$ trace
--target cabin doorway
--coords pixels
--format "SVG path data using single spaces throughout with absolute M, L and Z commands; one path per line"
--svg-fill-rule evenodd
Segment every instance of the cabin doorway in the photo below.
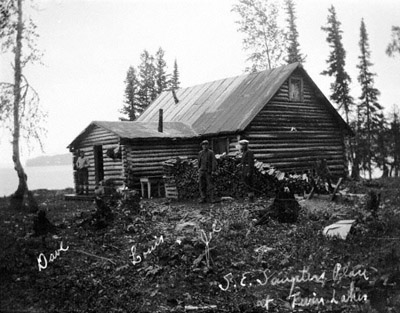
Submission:
M 102 181 L 104 178 L 104 170 L 103 153 L 103 149 L 102 145 L 97 145 L 95 146 L 94 147 L 94 156 L 95 180 L 97 186 L 101 180 Z

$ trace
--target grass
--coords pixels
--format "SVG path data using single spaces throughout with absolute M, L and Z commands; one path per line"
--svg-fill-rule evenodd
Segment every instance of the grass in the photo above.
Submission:
M 0 199 L 1 215 L 0 230 L 1 312 L 23 311 L 30 312 L 184 312 L 196 308 L 195 312 L 266 312 L 290 312 L 295 311 L 318 312 L 395 312 L 400 309 L 400 220 L 399 199 L 400 181 L 395 179 L 377 180 L 372 186 L 361 183 L 348 183 L 344 186 L 349 193 L 366 193 L 372 189 L 381 193 L 382 201 L 377 217 L 373 218 L 365 208 L 365 198 L 359 197 L 350 199 L 342 195 L 334 203 L 320 196 L 299 202 L 303 207 L 297 224 L 282 224 L 270 219 L 267 225 L 253 226 L 259 215 L 271 201 L 267 199 L 260 199 L 251 204 L 240 200 L 210 205 L 200 205 L 192 201 L 167 203 L 164 199 L 142 200 L 140 213 L 134 213 L 129 205 L 112 207 L 115 217 L 113 223 L 105 229 L 97 230 L 89 226 L 77 226 L 96 209 L 92 202 L 67 202 L 63 200 L 63 191 L 37 190 L 35 194 L 41 208 L 46 209 L 49 220 L 58 226 L 57 234 L 47 236 L 45 241 L 31 236 L 33 214 L 11 211 L 7 207 L 7 198 Z M 347 239 L 327 238 L 321 233 L 324 227 L 339 220 L 353 218 L 358 220 Z M 41 252 L 49 259 L 60 246 L 61 240 L 68 251 L 61 251 L 58 257 L 39 272 L 37 258 Z

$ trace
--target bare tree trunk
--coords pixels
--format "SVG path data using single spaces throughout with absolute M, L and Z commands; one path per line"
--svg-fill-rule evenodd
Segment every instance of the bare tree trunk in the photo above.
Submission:
M 22 17 L 22 0 L 18 0 L 17 4 L 18 6 L 18 17 L 16 41 L 14 72 L 14 93 L 13 116 L 13 139 L 12 143 L 13 149 L 13 153 L 12 157 L 15 169 L 17 173 L 19 181 L 18 187 L 12 198 L 13 198 L 11 205 L 15 208 L 22 207 L 24 204 L 24 197 L 27 196 L 27 203 L 31 210 L 36 211 L 37 209 L 37 205 L 32 195 L 29 191 L 27 183 L 27 176 L 22 165 L 20 158 L 20 126 L 19 113 L 21 98 L 21 85 L 22 71 L 21 67 L 22 45 L 22 34 L 23 30 Z

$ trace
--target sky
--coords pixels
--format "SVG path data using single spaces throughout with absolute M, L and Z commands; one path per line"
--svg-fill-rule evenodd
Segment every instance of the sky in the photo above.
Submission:
M 123 105 L 126 74 L 129 66 L 139 66 L 141 52 L 145 49 L 154 54 L 160 46 L 164 50 L 169 72 L 173 71 L 173 63 L 176 58 L 180 75 L 181 88 L 243 74 L 246 64 L 247 53 L 242 49 L 242 34 L 237 31 L 238 15 L 230 10 L 237 0 L 36 0 L 36 10 L 30 9 L 25 12 L 30 15 L 36 24 L 39 37 L 37 44 L 44 54 L 41 65 L 28 66 L 24 74 L 39 94 L 41 106 L 48 114 L 47 121 L 43 123 L 47 130 L 47 136 L 43 138 L 44 153 L 36 145 L 29 151 L 25 147 L 22 151 L 22 160 L 44 154 L 49 155 L 68 153 L 67 147 L 80 132 L 94 120 L 114 121 L 123 116 L 119 111 Z M 400 56 L 391 59 L 384 52 L 391 38 L 391 26 L 400 24 L 400 0 L 296 0 L 297 25 L 301 52 L 307 56 L 304 68 L 326 96 L 330 94 L 329 86 L 332 79 L 319 74 L 327 67 L 326 62 L 330 52 L 325 33 L 320 28 L 326 25 L 329 6 L 334 5 L 343 31 L 343 45 L 346 51 L 346 68 L 352 79 L 351 91 L 354 98 L 358 98 L 360 93 L 357 81 L 360 31 L 361 18 L 365 21 L 371 51 L 372 71 L 376 73 L 375 86 L 381 93 L 379 101 L 389 111 L 395 103 L 400 106 Z M 0 167 L 11 166 L 11 137 L 6 131 L 0 129 Z M 0 82 L 13 82 L 9 56 L 2 54 L 0 58 Z

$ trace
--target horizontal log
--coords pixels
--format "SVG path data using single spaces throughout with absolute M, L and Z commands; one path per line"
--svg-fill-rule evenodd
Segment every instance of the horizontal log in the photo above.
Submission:
M 264 149 L 258 148 L 254 148 L 251 150 L 255 153 L 282 153 L 287 154 L 294 155 L 298 152 L 310 152 L 314 153 L 318 152 L 329 153 L 334 153 L 341 152 L 343 151 L 343 147 L 339 146 L 313 146 L 309 147 L 300 147 L 278 148 L 270 148 Z
M 317 123 L 329 125 L 336 127 L 339 127 L 335 121 L 331 117 L 322 115 L 316 116 L 302 116 L 298 114 L 297 115 L 275 114 L 270 114 L 267 116 L 262 116 L 256 117 L 249 125 L 262 125 L 266 126 L 271 125 L 281 125 L 297 123 L 298 124 L 305 124 L 307 125 Z
M 159 149 L 167 149 L 173 147 L 183 147 L 188 148 L 199 147 L 200 142 L 199 140 L 199 143 L 195 142 L 192 141 L 196 139 L 191 139 L 191 141 L 189 142 L 180 142 L 172 141 L 172 139 L 169 143 L 168 141 L 169 140 L 165 139 L 164 140 L 155 142 L 150 144 L 147 142 L 142 144 L 138 144 L 136 143 L 127 145 L 127 148 L 135 150 L 146 150 L 150 148 L 154 148 L 156 147 Z
M 293 128 L 295 128 L 297 132 L 310 131 L 319 131 L 334 132 L 338 131 L 338 128 L 333 125 L 322 125 L 318 123 L 308 124 L 301 124 L 293 122 L 294 123 L 286 123 L 285 125 L 279 124 L 280 125 L 274 124 L 269 124 L 260 126 L 254 125 L 250 125 L 247 129 L 247 131 L 252 132 L 259 132 L 259 133 L 263 132 L 265 133 L 270 132 L 285 131 L 289 131 Z
M 131 171 L 135 173 L 135 172 L 156 171 L 163 171 L 163 170 L 162 166 L 156 167 L 146 166 L 142 166 L 132 165 L 130 169 Z
M 315 155 L 305 154 L 294 156 L 286 156 L 275 154 L 274 155 L 268 154 L 257 154 L 259 155 L 255 155 L 255 158 L 266 163 L 275 162 L 280 161 L 291 162 L 294 164 L 299 161 L 310 161 L 314 162 L 318 160 L 324 159 L 330 161 L 328 160 L 333 160 L 344 161 L 344 156 L 339 154 L 335 155 L 327 155 L 321 154 Z
M 339 141 L 335 142 L 326 142 L 322 141 L 314 142 L 309 142 L 305 141 L 301 142 L 295 142 L 289 143 L 285 141 L 286 142 L 274 142 L 262 143 L 254 141 L 255 142 L 251 141 L 249 145 L 250 149 L 254 150 L 265 149 L 282 148 L 286 148 L 290 149 L 291 148 L 312 147 L 334 147 L 338 148 L 339 147 L 343 148 L 343 144 Z
M 83 141 L 88 140 L 88 141 L 93 140 L 93 141 L 102 140 L 110 140 L 119 141 L 119 137 L 114 134 L 110 133 L 90 133 L 89 135 L 83 136 L 81 140 Z
M 268 104 L 261 112 L 272 110 L 276 109 L 284 111 L 291 111 L 295 110 L 306 111 L 312 111 L 318 113 L 325 113 L 327 112 L 325 106 L 315 103 L 317 104 L 306 104 L 299 102 L 284 102 L 274 101 L 274 100 L 268 103 Z
M 129 151 L 127 154 L 128 157 L 152 155 L 158 155 L 162 156 L 167 155 L 177 155 L 181 154 L 184 156 L 188 154 L 196 154 L 201 150 L 199 149 L 194 150 L 194 149 L 187 150 L 176 148 L 177 149 L 165 150 L 151 150 L 133 151 Z
M 104 172 L 107 173 L 112 173 L 110 172 L 116 173 L 120 173 L 120 175 L 123 171 L 123 168 L 121 167 L 119 168 L 104 168 Z
M 93 146 L 99 145 L 110 144 L 115 144 L 119 143 L 113 140 L 100 140 L 98 141 L 82 141 L 79 145 L 74 147 L 78 149 L 85 147 L 86 148 L 92 148 L 93 150 Z
M 263 139 L 267 140 L 272 139 L 295 139 L 299 138 L 316 139 L 320 139 L 324 138 L 329 139 L 333 137 L 337 137 L 340 138 L 340 134 L 336 133 L 324 132 L 316 132 L 318 131 L 312 132 L 306 131 L 299 133 L 301 132 L 292 132 L 280 131 L 282 132 L 268 133 L 270 134 L 252 132 L 252 133 L 247 135 L 246 138 L 250 138 L 247 140 L 256 139 Z

